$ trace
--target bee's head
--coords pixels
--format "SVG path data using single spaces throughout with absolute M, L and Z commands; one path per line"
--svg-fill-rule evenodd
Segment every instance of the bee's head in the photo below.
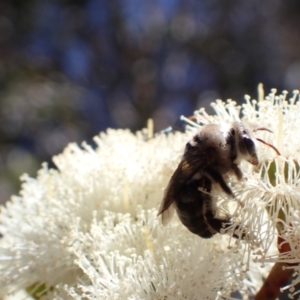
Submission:
M 254 165 L 258 165 L 259 161 L 258 160 L 256 148 L 256 141 L 258 141 L 268 146 L 273 149 L 276 153 L 277 155 L 281 155 L 277 148 L 273 145 L 264 141 L 263 139 L 257 138 L 252 137 L 251 133 L 254 132 L 261 130 L 272 132 L 272 131 L 267 128 L 263 127 L 260 127 L 255 129 L 251 131 L 247 128 L 246 128 L 244 124 L 240 122 L 234 122 L 232 126 L 232 131 L 233 129 L 236 133 L 237 139 L 236 137 L 236 142 L 238 154 L 241 158 L 246 160 L 250 163 Z
M 247 129 L 243 123 L 239 122 L 235 122 L 234 124 L 233 122 L 233 129 L 235 130 L 236 134 L 236 143 L 238 155 L 241 158 L 246 160 L 250 163 L 254 165 L 258 165 L 259 161 L 258 160 L 256 148 L 256 143 L 255 138 L 252 137 L 250 133 L 249 129 Z

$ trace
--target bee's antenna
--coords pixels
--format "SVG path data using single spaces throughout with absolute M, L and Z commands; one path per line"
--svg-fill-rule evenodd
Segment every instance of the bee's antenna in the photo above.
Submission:
M 273 145 L 269 143 L 268 143 L 263 140 L 259 138 L 257 138 L 255 139 L 262 143 L 272 148 L 276 153 L 276 154 L 280 156 L 281 155 L 277 148 Z
M 272 148 L 276 153 L 276 154 L 280 156 L 281 155 L 277 148 L 273 145 L 264 141 L 264 140 L 257 138 L 255 139 L 262 143 Z M 265 127 L 260 127 L 255 129 L 254 128 L 253 132 L 260 131 L 267 131 L 271 133 L 272 133 L 274 132 L 269 129 Z
M 265 127 L 260 127 L 255 129 L 254 128 L 253 132 L 260 131 L 267 131 L 271 133 L 272 133 L 274 132 L 269 129 Z

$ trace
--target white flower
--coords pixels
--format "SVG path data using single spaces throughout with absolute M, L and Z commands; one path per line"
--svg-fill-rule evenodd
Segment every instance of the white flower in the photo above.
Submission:
M 134 221 L 128 214 L 108 213 L 103 222 L 97 222 L 95 218 L 90 232 L 79 237 L 75 233 L 76 244 L 72 245 L 72 250 L 78 257 L 76 262 L 86 275 L 80 281 L 76 286 L 66 288 L 69 298 L 80 299 L 83 294 L 92 298 L 97 294 L 97 299 L 215 299 L 219 293 L 228 296 L 231 292 L 243 287 L 242 281 L 236 279 L 244 276 L 238 265 L 242 258 L 242 253 L 227 249 L 228 238 L 220 236 L 209 240 L 203 240 L 191 234 L 177 221 L 172 223 L 163 230 L 157 217 L 157 209 L 145 210 L 141 208 Z
M 0 241 L 0 286 L 3 290 L 10 286 L 12 291 L 29 287 L 39 289 L 40 284 L 49 290 L 45 297 L 80 298 L 84 295 L 101 299 L 157 299 L 166 296 L 173 300 L 181 296 L 196 300 L 199 295 L 203 295 L 203 299 L 213 299 L 219 294 L 229 295 L 233 291 L 241 289 L 244 273 L 235 266 L 242 262 L 242 253 L 227 249 L 228 237 L 218 236 L 208 241 L 200 239 L 192 234 L 176 219 L 165 229 L 159 223 L 156 214 L 165 187 L 180 158 L 188 137 L 180 133 L 167 136 L 161 135 L 146 141 L 141 133 L 135 135 L 123 130 L 111 130 L 107 133 L 95 138 L 98 147 L 94 150 L 86 144 L 81 148 L 73 144 L 68 146 L 62 154 L 54 158 L 58 170 L 49 170 L 45 164 L 40 171 L 36 180 L 23 175 L 23 185 L 20 197 L 15 197 L 2 208 L 0 216 L 1 232 L 4 236 Z
M 274 132 L 258 131 L 255 135 L 278 148 L 280 156 L 270 147 L 258 144 L 261 165 L 255 170 L 246 162 L 241 167 L 245 178 L 241 181 L 228 178 L 237 200 L 228 199 L 220 192 L 214 190 L 214 196 L 219 198 L 219 208 L 232 212 L 234 221 L 251 233 L 247 240 L 236 240 L 227 235 L 217 235 L 210 239 L 202 239 L 190 233 L 175 216 L 167 227 L 163 227 L 156 216 L 163 192 L 182 155 L 183 149 L 198 124 L 187 132 L 167 135 L 162 134 L 147 140 L 143 132 L 135 134 L 122 130 L 111 130 L 95 138 L 96 150 L 84 143 L 81 147 L 73 144 L 69 145 L 62 154 L 53 158 L 58 170 L 50 170 L 44 164 L 36 179 L 22 176 L 23 186 L 19 197 L 13 197 L 0 212 L 0 232 L 4 235 L 0 242 L 0 292 L 15 291 L 29 288 L 38 290 L 41 285 L 47 291 L 42 297 L 52 299 L 217 299 L 230 298 L 236 290 L 246 298 L 257 291 L 268 268 L 260 269 L 259 264 L 278 262 L 299 263 L 300 240 L 298 236 L 299 214 L 299 163 L 300 143 L 297 138 L 299 125 L 300 107 L 296 101 L 297 94 L 288 104 L 285 100 L 286 93 L 277 97 L 274 90 L 267 99 L 259 102 L 251 101 L 248 97 L 242 109 L 232 101 L 225 103 L 218 100 L 214 105 L 216 116 L 208 116 L 203 109 L 195 113 L 199 124 L 214 122 L 228 122 L 241 119 L 252 126 L 269 128 Z M 279 237 L 291 246 L 292 250 L 278 253 L 274 249 L 279 227 L 280 231 Z M 252 262 L 251 257 L 260 263 Z M 236 204 L 232 210 L 231 203 Z
M 132 216 L 136 215 L 137 205 L 142 205 L 145 209 L 158 206 L 163 189 L 181 152 L 175 146 L 184 144 L 184 139 L 182 135 L 173 135 L 171 146 L 167 138 L 162 136 L 149 142 L 143 141 L 142 135 L 136 136 L 126 131 L 111 131 L 106 135 L 94 138 L 99 147 L 95 151 L 89 145 L 83 145 L 84 150 L 73 144 L 69 145 L 61 155 L 54 158 L 58 170 L 49 170 L 45 164 L 40 171 L 36 180 L 26 176 L 22 177 L 23 185 L 20 197 L 12 197 L 11 201 L 7 203 L 6 208 L 1 208 L 0 220 L 1 224 L 0 231 L 4 236 L 0 241 L 0 286 L 4 287 L 11 284 L 23 287 L 27 287 L 37 282 L 45 283 L 49 287 L 53 286 L 60 282 L 74 282 L 74 255 L 70 253 L 68 247 L 73 242 L 70 238 L 70 231 L 76 230 L 80 233 L 89 231 L 94 211 L 98 211 L 99 220 L 103 219 L 106 211 L 110 211 L 124 213 L 129 212 Z
M 263 265 L 267 262 L 280 262 L 286 264 L 285 268 L 290 268 L 300 272 L 300 234 L 299 230 L 300 218 L 300 139 L 300 105 L 298 91 L 294 92 L 292 97 L 287 100 L 287 91 L 277 96 L 276 90 L 272 90 L 271 94 L 264 100 L 258 102 L 246 96 L 246 102 L 242 107 L 238 107 L 235 102 L 229 101 L 226 105 L 218 100 L 213 106 L 217 112 L 217 116 L 210 116 L 209 122 L 233 121 L 239 118 L 239 111 L 241 111 L 242 121 L 250 123 L 255 127 L 261 127 L 271 129 L 273 133 L 266 131 L 256 131 L 256 136 L 275 146 L 281 152 L 279 157 L 272 148 L 262 144 L 258 145 L 259 149 L 260 166 L 255 171 L 250 164 L 244 163 L 242 168 L 246 181 L 233 182 L 232 188 L 236 197 L 242 204 L 235 212 L 235 217 L 241 225 L 254 234 L 255 238 L 249 241 L 251 246 L 249 248 L 254 255 L 255 260 Z M 296 284 L 300 282 L 299 274 L 293 281 L 290 287 L 292 293 Z M 198 120 L 204 120 L 206 116 L 205 112 L 201 111 L 197 113 Z M 274 252 L 274 242 L 278 241 L 279 252 Z

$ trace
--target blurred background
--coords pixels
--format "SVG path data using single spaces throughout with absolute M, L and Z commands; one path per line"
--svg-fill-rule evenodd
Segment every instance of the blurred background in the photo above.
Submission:
M 264 83 L 266 93 L 272 88 L 292 90 L 300 87 L 300 2 L 287 0 L 244 1 L 188 0 L 42 0 L 0 0 L 0 202 L 4 203 L 13 194 L 17 194 L 20 187 L 19 176 L 25 172 L 34 177 L 43 160 L 52 165 L 51 157 L 59 153 L 70 142 L 92 141 L 92 137 L 109 127 L 116 128 L 130 128 L 133 132 L 144 127 L 148 118 L 153 118 L 156 132 L 175 123 L 180 115 L 191 115 L 196 108 L 205 107 L 210 110 L 209 103 L 217 98 L 242 101 L 245 93 L 257 97 L 257 83 Z

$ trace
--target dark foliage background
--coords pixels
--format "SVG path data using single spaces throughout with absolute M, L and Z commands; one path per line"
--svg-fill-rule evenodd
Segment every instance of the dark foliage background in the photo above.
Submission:
M 51 162 L 51 156 L 57 154 L 70 142 L 90 141 L 94 135 L 108 127 L 127 127 L 134 131 L 145 126 L 147 118 L 153 117 L 156 131 L 175 123 L 181 114 L 190 115 L 193 110 L 202 106 L 209 108 L 209 103 L 217 98 L 232 98 L 241 102 L 245 93 L 256 97 L 256 85 L 263 81 L 266 91 L 273 87 L 291 90 L 299 87 L 300 69 L 300 2 L 287 0 L 243 1 L 189 0 L 29 0 L 1 0 L 0 5 L 0 203 L 19 191 L 19 177 L 24 171 L 34 177 L 42 161 Z

